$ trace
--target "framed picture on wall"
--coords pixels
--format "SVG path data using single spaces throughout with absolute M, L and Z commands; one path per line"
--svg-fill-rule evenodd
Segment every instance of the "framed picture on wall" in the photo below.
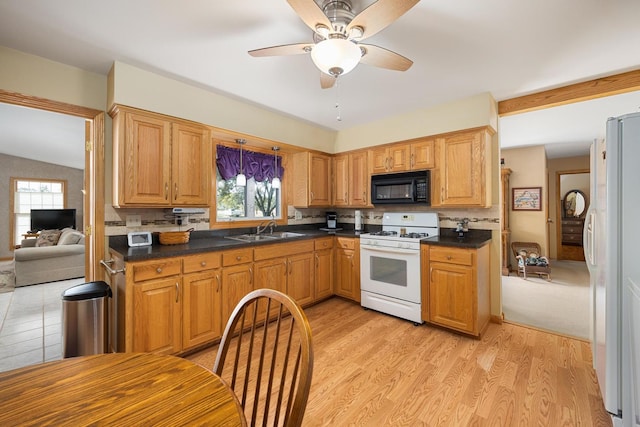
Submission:
M 542 187 L 529 187 L 515 188 L 512 189 L 512 210 L 517 211 L 540 211 L 542 207 L 541 197 Z

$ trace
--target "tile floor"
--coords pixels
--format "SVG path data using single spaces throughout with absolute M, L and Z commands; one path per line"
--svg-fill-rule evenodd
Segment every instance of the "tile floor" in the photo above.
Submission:
M 53 360 L 61 359 L 62 355 L 61 342 L 62 292 L 68 288 L 85 282 L 83 278 L 75 279 L 36 285 L 15 288 L 14 292 L 0 294 L 0 371 L 7 371 L 21 367 Z

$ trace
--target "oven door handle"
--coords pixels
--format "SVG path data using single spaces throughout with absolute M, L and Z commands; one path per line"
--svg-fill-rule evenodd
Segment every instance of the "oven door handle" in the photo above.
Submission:
M 386 253 L 400 254 L 413 255 L 419 255 L 419 250 L 405 250 L 393 248 L 385 247 L 386 248 L 381 248 L 365 246 L 361 246 L 361 249 L 377 252 Z

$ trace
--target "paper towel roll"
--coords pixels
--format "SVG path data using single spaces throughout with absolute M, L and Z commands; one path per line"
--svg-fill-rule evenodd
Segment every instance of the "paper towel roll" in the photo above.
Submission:
M 361 218 L 361 212 L 358 210 L 356 210 L 355 213 L 355 229 L 356 231 L 360 231 L 362 229 Z

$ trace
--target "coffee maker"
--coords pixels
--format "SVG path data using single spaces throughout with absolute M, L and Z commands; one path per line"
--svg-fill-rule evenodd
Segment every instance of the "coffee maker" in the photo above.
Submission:
M 327 212 L 326 214 L 327 224 L 327 228 L 332 230 L 337 228 L 337 213 L 335 212 Z

